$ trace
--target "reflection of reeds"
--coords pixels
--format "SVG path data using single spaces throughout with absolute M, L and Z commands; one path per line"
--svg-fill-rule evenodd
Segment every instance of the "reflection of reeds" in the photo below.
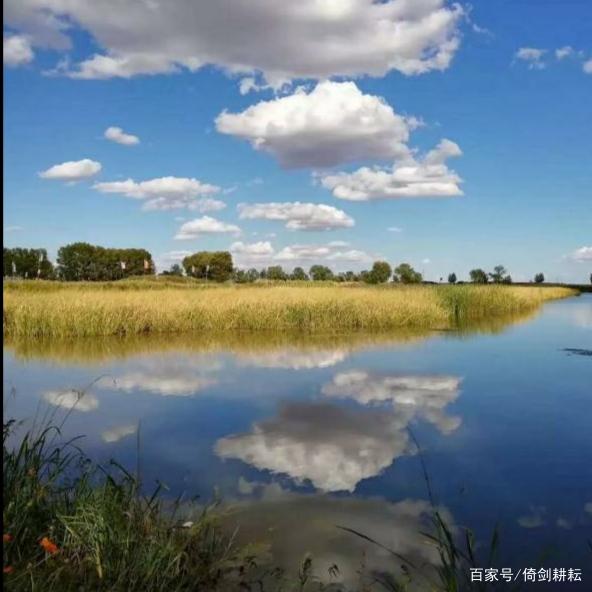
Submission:
M 4 335 L 11 337 L 74 337 L 158 333 L 291 330 L 304 332 L 383 331 L 402 329 L 418 329 L 431 330 L 451 328 L 465 322 L 533 311 L 544 301 L 574 295 L 574 291 L 562 288 L 513 287 L 503 286 L 403 286 L 355 287 L 327 285 L 314 288 L 291 285 L 262 287 L 232 286 L 193 289 L 170 287 L 158 290 L 106 289 L 86 284 L 42 289 L 19 289 L 12 287 L 4 291 Z

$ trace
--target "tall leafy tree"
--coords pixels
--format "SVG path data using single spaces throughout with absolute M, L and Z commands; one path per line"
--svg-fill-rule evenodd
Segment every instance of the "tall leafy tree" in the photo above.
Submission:
M 302 267 L 295 267 L 292 272 L 290 279 L 300 281 L 305 281 L 309 279 L 309 277 Z
M 406 263 L 402 263 L 395 268 L 393 278 L 395 282 L 399 282 L 404 284 L 421 283 L 423 279 L 422 274 L 416 271 L 410 264 Z
M 325 266 L 321 265 L 313 265 L 309 271 L 310 278 L 314 281 L 329 281 L 334 279 L 334 275 L 331 269 Z
M 366 282 L 374 284 L 385 283 L 390 279 L 392 271 L 391 266 L 387 262 L 383 261 L 374 262 L 373 266 L 366 278 Z
M 186 257 L 181 261 L 187 275 L 192 277 L 220 282 L 228 281 L 232 276 L 233 272 L 233 263 L 231 254 L 226 251 L 218 251 L 214 252 L 202 251 Z
M 479 284 L 488 284 L 488 275 L 483 269 L 477 268 L 470 271 L 469 275 L 471 282 Z

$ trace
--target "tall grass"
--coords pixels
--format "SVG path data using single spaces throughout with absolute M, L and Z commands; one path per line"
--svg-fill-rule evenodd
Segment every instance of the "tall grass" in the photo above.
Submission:
M 157 291 L 148 289 L 107 289 L 87 284 L 62 285 L 58 288 L 24 289 L 10 287 L 4 290 L 4 335 L 8 337 L 76 337 L 157 333 L 287 330 L 313 332 L 362 331 L 381 331 L 397 329 L 422 329 L 431 330 L 452 328 L 465 321 L 528 312 L 536 309 L 543 301 L 577 294 L 573 290 L 558 288 L 491 286 L 408 286 L 356 287 L 328 285 L 314 287 L 290 285 L 201 287 L 197 289 L 167 287 Z
M 114 591 L 172 591 L 205 590 L 214 592 L 249 590 L 254 553 L 247 547 L 238 548 L 233 542 L 233 537 L 223 534 L 217 523 L 218 518 L 214 507 L 184 506 L 184 519 L 179 518 L 180 499 L 167 504 L 159 488 L 150 496 L 141 495 L 137 479 L 115 463 L 106 468 L 93 465 L 77 447 L 75 441 L 60 442 L 60 428 L 49 423 L 37 430 L 31 429 L 22 435 L 19 445 L 13 446 L 8 442 L 16 424 L 9 422 L 3 425 L 3 548 L 4 590 L 77 591 L 81 590 Z M 185 522 L 192 509 L 195 515 L 190 524 Z

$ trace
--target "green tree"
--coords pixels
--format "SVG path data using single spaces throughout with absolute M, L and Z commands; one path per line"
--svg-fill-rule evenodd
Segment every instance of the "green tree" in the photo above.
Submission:
M 309 271 L 310 278 L 314 281 L 329 281 L 334 279 L 334 275 L 331 269 L 325 266 L 321 265 L 313 265 Z
M 457 277 L 455 273 L 454 272 L 448 275 L 448 283 L 451 284 L 455 284 L 457 281 Z
M 219 251 L 213 252 L 205 251 L 201 251 L 184 258 L 182 262 L 186 274 L 192 277 L 219 282 L 223 282 L 228 280 L 232 277 L 233 271 L 233 263 L 231 254 L 226 251 Z
M 155 274 L 155 268 L 151 255 L 146 249 L 111 249 L 82 242 L 76 242 L 59 248 L 57 261 L 59 278 L 69 281 L 102 281 L 115 280 L 136 275 Z
M 477 268 L 470 271 L 469 275 L 471 282 L 478 284 L 488 284 L 488 276 L 486 272 L 479 268 Z
M 54 277 L 54 270 L 53 265 L 49 260 L 45 249 L 6 248 L 3 248 L 3 277 L 19 277 L 25 279 L 50 279 Z
M 506 268 L 502 265 L 498 265 L 494 267 L 494 271 L 491 273 L 489 275 L 494 283 L 511 283 L 511 278 L 508 274 Z
M 256 282 L 259 278 L 259 274 L 258 270 L 254 268 L 250 268 L 246 273 L 247 281 L 250 283 Z
M 302 267 L 295 267 L 291 274 L 290 279 L 300 281 L 306 281 L 310 279 Z
M 395 282 L 400 282 L 406 284 L 417 283 L 421 283 L 423 279 L 422 274 L 413 269 L 411 265 L 407 263 L 402 263 L 395 268 L 393 278 Z
M 376 261 L 367 276 L 365 281 L 372 284 L 386 283 L 390 279 L 392 271 L 391 266 L 387 262 L 383 261 Z
M 288 276 L 281 266 L 272 266 L 268 267 L 266 275 L 268 280 L 277 281 L 284 281 L 288 279 Z
M 534 277 L 534 282 L 538 284 L 540 284 L 544 282 L 545 280 L 544 274 L 542 273 L 537 273 Z

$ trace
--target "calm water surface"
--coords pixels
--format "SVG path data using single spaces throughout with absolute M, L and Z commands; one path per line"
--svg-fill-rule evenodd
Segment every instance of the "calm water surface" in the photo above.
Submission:
M 65 425 L 66 436 L 85 434 L 85 450 L 100 462 L 113 458 L 134 469 L 137 464 L 138 439 L 142 477 L 147 487 L 160 480 L 175 494 L 185 492 L 210 498 L 215 488 L 233 508 L 234 518 L 241 526 L 238 537 L 269 543 L 277 560 L 289 565 L 311 551 L 320 573 L 336 562 L 345 580 L 353 580 L 364 554 L 369 569 L 388 567 L 390 558 L 334 525 L 344 525 L 365 533 L 420 563 L 436 560 L 421 535 L 430 508 L 414 436 L 421 447 L 437 503 L 453 525 L 470 527 L 485 544 L 497 522 L 501 528 L 501 564 L 515 568 L 548 566 L 583 569 L 592 588 L 592 553 L 586 543 L 592 536 L 592 356 L 592 295 L 548 304 L 536 317 L 496 328 L 458 334 L 300 338 L 281 336 L 178 338 L 15 344 L 4 349 L 5 412 L 10 416 L 32 418 L 53 409 L 63 415 L 77 398 L 72 389 L 84 389 L 87 393 L 75 406 Z

